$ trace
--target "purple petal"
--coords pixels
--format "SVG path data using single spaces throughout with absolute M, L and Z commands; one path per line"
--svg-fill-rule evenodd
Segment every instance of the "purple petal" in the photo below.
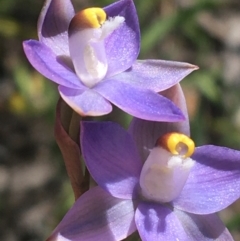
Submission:
M 134 143 L 130 135 L 122 128 L 118 124 L 110 122 L 83 122 L 81 130 L 81 143 L 83 156 L 87 167 L 91 175 L 98 185 L 109 192 L 114 196 L 119 198 L 130 199 L 136 196 L 135 189 L 138 182 L 142 166 L 142 164 L 139 157 Z
M 130 69 L 120 74 L 122 80 L 135 86 L 140 87 L 144 89 L 150 89 L 155 92 L 159 92 L 167 89 L 171 87 L 179 82 L 190 73 L 198 68 L 197 66 L 182 62 L 178 62 L 162 60 L 139 60 L 134 63 Z
M 240 196 L 240 152 L 238 151 L 223 147 L 211 146 L 204 146 L 196 148 L 194 155 L 191 158 L 197 161 L 192 170 L 179 198 L 174 201 L 175 207 L 188 212 L 198 214 L 210 214 L 222 210 L 237 200 Z
M 175 209 L 174 212 L 182 224 L 183 228 L 189 237 L 188 241 L 189 240 L 214 241 L 214 240 L 223 241 L 233 241 L 233 239 L 231 235 L 228 230 L 220 219 L 216 214 L 202 215 L 191 214 Z
M 109 36 L 105 40 L 106 53 L 108 61 L 108 69 L 107 76 L 112 76 L 118 73 L 120 73 L 131 67 L 133 63 L 137 58 L 140 48 L 140 32 L 138 19 L 136 11 L 134 4 L 132 0 L 122 0 L 114 3 L 108 6 L 104 9 L 109 17 L 122 16 L 125 18 L 125 22 Z
M 86 90 L 72 89 L 61 86 L 59 86 L 59 92 L 64 101 L 74 110 L 79 114 L 82 116 L 99 116 L 107 114 L 111 112 L 112 108 L 111 104 L 100 95 L 96 92 L 90 89 Z
M 161 93 L 162 94 L 169 99 L 180 108 L 186 117 L 186 121 L 178 122 L 175 123 L 171 122 L 152 122 L 134 118 L 133 119 L 128 130 L 137 145 L 138 149 L 144 162 L 147 158 L 151 149 L 155 146 L 157 139 L 163 135 L 169 132 L 174 132 L 174 131 L 189 135 L 189 124 L 186 105 L 185 99 L 180 85 L 178 84 Z
M 176 215 L 167 207 L 160 204 L 148 203 L 141 203 L 138 207 L 135 214 L 135 219 L 136 225 L 142 241 L 149 241 L 170 240 L 189 240 L 183 228 Z
M 134 203 L 130 200 L 124 200 L 115 198 L 99 187 L 94 187 L 80 197 L 74 204 L 48 239 L 48 241 L 69 241 L 67 240 L 75 241 L 90 241 L 103 240 L 112 241 L 121 240 L 127 237 L 135 231 L 136 227 L 134 221 Z
M 29 40 L 24 42 L 23 43 L 23 47 L 26 55 L 29 61 L 36 70 L 38 71 L 47 78 L 53 81 L 58 84 L 63 86 L 81 89 L 86 89 L 86 87 L 82 85 L 79 79 L 73 71 L 56 58 L 56 56 L 48 47 L 41 43 L 37 41 L 33 40 Z
M 70 0 L 47 0 L 41 12 L 38 22 L 38 31 L 39 41 L 43 43 L 51 49 L 56 55 L 61 56 L 59 55 L 69 56 L 68 41 L 68 36 L 67 32 L 69 24 L 74 15 L 74 9 Z
M 111 79 L 107 80 L 101 82 L 93 88 L 97 91 L 104 97 L 124 111 L 133 116 L 143 119 L 155 121 L 166 121 L 173 122 L 180 121 L 184 120 L 184 117 L 179 109 L 168 99 L 150 90 L 143 89 L 135 87 L 126 83 L 121 82 L 116 78 Z

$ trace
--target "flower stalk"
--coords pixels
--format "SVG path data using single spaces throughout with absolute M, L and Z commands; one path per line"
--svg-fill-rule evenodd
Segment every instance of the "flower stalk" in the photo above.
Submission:
M 86 191 L 88 190 L 89 184 L 89 173 L 85 168 L 82 162 L 81 157 L 81 151 L 79 145 L 79 137 L 78 139 L 80 129 L 79 124 L 81 117 L 69 108 L 64 101 L 60 98 L 57 105 L 56 114 L 55 129 L 55 133 L 54 131 L 56 141 L 61 151 L 65 165 L 67 173 L 68 174 L 73 191 L 76 200 Z

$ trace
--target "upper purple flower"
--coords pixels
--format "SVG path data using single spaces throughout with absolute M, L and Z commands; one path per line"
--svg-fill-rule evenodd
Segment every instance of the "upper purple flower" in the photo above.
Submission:
M 163 123 L 140 120 L 135 118 L 127 132 L 115 123 L 105 122 L 82 122 L 81 147 L 86 164 L 90 173 L 99 186 L 92 188 L 80 197 L 62 220 L 48 240 L 70 241 L 92 241 L 99 240 L 118 241 L 125 238 L 138 229 L 142 241 L 181 240 L 190 240 L 205 241 L 216 240 L 229 241 L 233 240 L 227 229 L 215 213 L 225 208 L 240 197 L 240 152 L 228 148 L 209 145 L 198 147 L 194 150 L 194 144 L 188 136 L 189 132 L 188 123 Z M 167 137 L 165 133 L 177 131 L 184 134 L 169 134 L 172 139 Z M 154 146 L 159 136 L 164 136 L 158 143 L 158 147 Z M 175 89 L 174 93 L 179 96 L 180 92 Z
M 92 8 L 81 11 L 75 15 L 73 7 L 70 0 L 47 0 L 39 18 L 38 27 L 38 33 L 39 41 L 29 40 L 23 43 L 25 53 L 31 64 L 42 74 L 59 85 L 59 92 L 64 101 L 78 113 L 84 116 L 88 115 L 93 116 L 103 115 L 111 112 L 112 108 L 110 102 L 132 115 L 143 119 L 159 121 L 182 121 L 184 117 L 179 109 L 168 99 L 156 93 L 169 88 L 177 83 L 198 67 L 187 63 L 158 60 L 136 60 L 140 50 L 140 34 L 136 10 L 132 0 L 124 0 L 118 1 L 102 9 L 98 8 Z

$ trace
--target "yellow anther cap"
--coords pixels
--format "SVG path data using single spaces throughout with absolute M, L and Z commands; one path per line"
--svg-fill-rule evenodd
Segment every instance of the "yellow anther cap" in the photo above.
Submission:
M 163 147 L 164 148 L 174 155 L 180 155 L 184 157 L 185 158 L 189 157 L 194 153 L 195 145 L 195 144 L 192 139 L 191 139 L 187 136 L 183 134 L 175 132 L 171 132 L 173 133 L 168 133 L 161 137 L 157 140 L 157 146 Z
M 80 29 L 89 28 L 99 28 L 106 20 L 107 16 L 105 11 L 101 8 L 87 8 L 77 13 L 73 18 L 70 23 L 69 30 L 72 31 Z

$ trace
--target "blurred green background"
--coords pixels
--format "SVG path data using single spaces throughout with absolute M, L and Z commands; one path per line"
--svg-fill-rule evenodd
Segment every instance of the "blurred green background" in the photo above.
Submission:
M 44 0 L 0 0 L 0 198 L 0 240 L 7 241 L 40 241 L 46 238 L 71 205 L 74 199 L 59 150 L 54 140 L 53 131 L 55 108 L 58 97 L 55 85 L 45 79 L 32 68 L 26 59 L 22 49 L 22 41 L 31 38 L 37 39 L 36 30 L 37 19 L 43 5 Z M 142 40 L 140 58 L 164 59 L 189 62 L 197 65 L 201 68 L 181 82 L 186 96 L 191 122 L 192 136 L 197 145 L 208 144 L 222 145 L 240 150 L 240 27 L 240 0 L 135 0 L 140 22 Z M 240 202 L 238 201 L 220 214 L 236 240 L 240 240 Z M 109 0 L 73 0 L 76 11 L 92 6 L 104 6 L 114 2 Z M 119 111 L 115 111 L 112 116 L 114 120 L 118 119 Z M 129 121 L 129 117 L 125 116 L 125 122 Z

